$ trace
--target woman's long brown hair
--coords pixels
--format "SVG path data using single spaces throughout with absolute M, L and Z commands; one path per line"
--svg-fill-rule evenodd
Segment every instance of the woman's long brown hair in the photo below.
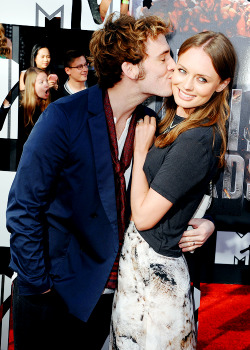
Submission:
M 190 116 L 166 134 L 164 132 L 171 124 L 176 113 L 177 105 L 176 105 L 173 97 L 168 98 L 165 104 L 166 114 L 159 125 L 159 135 L 154 143 L 157 147 L 162 148 L 171 143 L 182 133 L 189 129 L 190 129 L 202 126 L 212 126 L 217 129 L 222 139 L 222 143 L 219 161 L 219 166 L 223 167 L 227 143 L 226 122 L 230 114 L 230 110 L 228 102 L 230 90 L 232 86 L 236 64 L 236 54 L 233 46 L 228 38 L 221 33 L 211 31 L 207 31 L 195 35 L 188 39 L 182 44 L 178 53 L 179 57 L 184 53 L 191 48 L 197 48 L 202 47 L 211 59 L 214 68 L 221 79 L 222 82 L 230 77 L 230 82 L 228 86 L 224 88 L 221 92 L 215 92 L 209 101 L 203 105 L 196 108 L 190 115 Z

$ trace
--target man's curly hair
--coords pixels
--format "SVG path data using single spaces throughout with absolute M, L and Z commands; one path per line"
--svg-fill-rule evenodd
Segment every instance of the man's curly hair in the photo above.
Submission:
M 129 62 L 133 64 L 138 64 L 147 56 L 145 43 L 146 43 L 148 36 L 155 40 L 159 34 L 168 34 L 171 29 L 170 23 L 166 24 L 160 17 L 154 16 L 149 16 L 143 17 L 137 20 L 133 17 L 128 15 L 120 15 L 118 18 L 116 13 L 113 13 L 108 16 L 103 28 L 94 32 L 90 44 L 90 55 L 89 60 L 94 68 L 98 79 L 98 83 L 101 88 L 106 89 L 113 87 L 118 82 L 121 80 L 122 70 L 121 66 L 123 62 Z

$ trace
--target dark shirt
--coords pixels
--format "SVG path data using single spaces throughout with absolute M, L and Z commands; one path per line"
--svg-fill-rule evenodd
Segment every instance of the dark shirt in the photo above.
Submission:
M 28 137 L 37 121 L 42 112 L 41 111 L 40 107 L 37 106 L 35 110 L 34 114 L 32 118 L 33 122 L 33 124 L 29 123 L 26 127 L 24 121 L 24 111 L 23 106 L 19 106 L 18 119 L 18 133 L 17 152 L 17 163 L 18 165 L 22 152 L 24 143 L 26 142 Z
M 178 243 L 183 233 L 187 228 L 189 222 L 196 210 L 207 188 L 210 181 L 214 176 L 216 172 L 218 164 L 218 157 L 220 153 L 221 141 L 220 136 L 216 132 L 214 147 L 212 146 L 213 142 L 213 127 L 199 127 L 187 131 L 183 133 L 171 144 L 161 149 L 153 146 L 148 153 L 144 166 L 144 170 L 150 187 L 174 204 L 172 207 L 158 223 L 151 229 L 139 232 L 142 236 L 156 252 L 166 256 L 180 256 L 181 252 Z

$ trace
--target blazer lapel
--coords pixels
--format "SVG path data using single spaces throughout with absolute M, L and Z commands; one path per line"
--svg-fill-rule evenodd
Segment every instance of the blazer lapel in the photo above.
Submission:
M 115 232 L 118 234 L 116 199 L 114 179 L 108 132 L 107 129 L 106 120 L 103 105 L 102 94 L 102 90 L 96 87 L 95 89 L 90 89 L 89 98 L 89 114 L 91 115 L 88 121 L 92 140 L 97 179 L 99 194 L 105 211 Z

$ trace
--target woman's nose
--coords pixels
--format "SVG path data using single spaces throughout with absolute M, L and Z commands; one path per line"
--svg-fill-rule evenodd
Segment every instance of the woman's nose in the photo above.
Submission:
M 184 81 L 183 83 L 183 87 L 187 90 L 192 90 L 193 88 L 193 81 L 192 77 L 188 76 L 186 76 Z

